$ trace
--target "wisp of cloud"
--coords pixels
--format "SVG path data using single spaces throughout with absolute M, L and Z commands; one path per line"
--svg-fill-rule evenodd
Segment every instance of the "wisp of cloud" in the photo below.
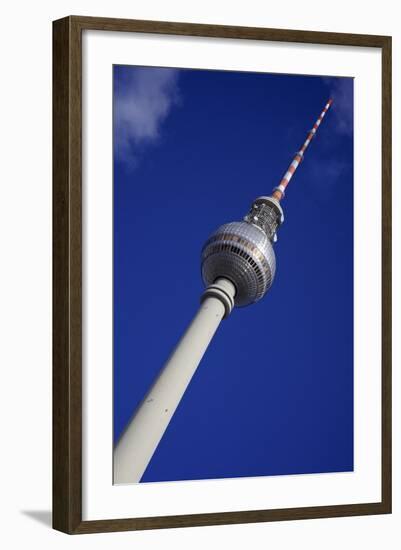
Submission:
M 338 133 L 352 136 L 353 130 L 353 97 L 352 90 L 353 82 L 352 78 L 326 77 L 323 80 L 328 87 L 330 96 L 334 100 L 332 112 L 336 122 L 335 126 Z
M 314 146 L 313 162 L 307 162 L 303 167 L 303 172 L 306 177 L 314 199 L 325 202 L 332 200 L 333 196 L 341 182 L 345 179 L 349 180 L 350 193 L 352 193 L 353 170 L 352 161 L 353 137 L 353 78 L 343 77 L 321 77 L 327 89 L 327 97 L 333 98 L 333 103 L 328 113 L 318 137 L 318 147 Z
M 114 101 L 114 152 L 116 160 L 131 168 L 135 165 L 138 159 L 139 149 L 144 145 L 156 142 L 160 137 L 161 126 L 174 105 L 179 102 L 178 81 L 179 71 L 174 69 L 138 67 L 129 72 L 129 77 L 118 79 L 115 72 Z

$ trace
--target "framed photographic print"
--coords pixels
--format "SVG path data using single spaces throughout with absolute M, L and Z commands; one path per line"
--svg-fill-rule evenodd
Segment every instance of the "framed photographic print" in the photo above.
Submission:
M 53 527 L 69 534 L 391 513 L 391 37 L 98 18 L 72 16 L 53 22 L 53 223 L 54 241 Z

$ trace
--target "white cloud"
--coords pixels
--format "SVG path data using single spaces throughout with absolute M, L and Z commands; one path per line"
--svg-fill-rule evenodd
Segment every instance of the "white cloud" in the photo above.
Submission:
M 333 100 L 332 116 L 334 117 L 336 130 L 341 134 L 351 136 L 353 132 L 353 110 L 352 79 L 348 78 L 335 78 L 325 77 L 324 80 L 330 91 L 330 96 Z
M 123 78 L 121 78 L 115 90 L 114 103 L 114 147 L 116 158 L 131 167 L 136 163 L 140 147 L 155 142 L 159 139 L 161 127 L 173 106 L 178 103 L 179 97 L 177 84 L 179 71 L 172 69 L 139 67 L 126 72 Z

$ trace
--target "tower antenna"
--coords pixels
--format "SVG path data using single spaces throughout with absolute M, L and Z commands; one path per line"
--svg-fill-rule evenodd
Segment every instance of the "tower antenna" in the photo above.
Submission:
M 299 165 L 302 162 L 305 152 L 313 138 L 314 138 L 319 127 L 323 119 L 330 107 L 334 100 L 329 99 L 320 115 L 312 128 L 308 133 L 307 137 L 300 150 L 296 152 L 294 157 L 291 163 L 283 177 L 278 186 L 273 189 L 273 197 L 280 201 L 284 197 L 286 188 Z

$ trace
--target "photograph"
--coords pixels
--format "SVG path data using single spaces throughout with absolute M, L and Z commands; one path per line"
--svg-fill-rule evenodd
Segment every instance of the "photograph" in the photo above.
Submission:
M 114 64 L 113 69 L 113 433 L 113 484 L 178 482 L 270 476 L 313 475 L 354 471 L 354 79 L 348 76 L 288 74 Z

